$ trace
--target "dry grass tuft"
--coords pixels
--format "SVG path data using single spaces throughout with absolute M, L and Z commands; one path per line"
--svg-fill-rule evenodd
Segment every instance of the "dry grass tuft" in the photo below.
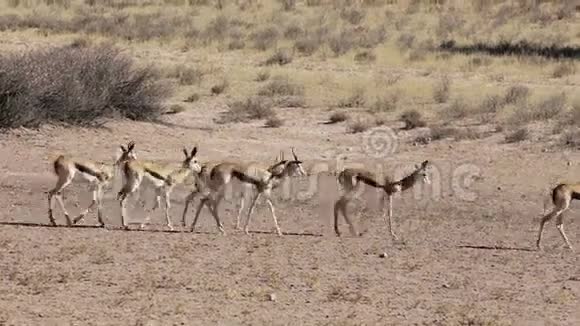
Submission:
M 291 63 L 293 59 L 292 55 L 290 51 L 290 50 L 281 48 L 283 49 L 277 49 L 275 53 L 264 62 L 265 65 L 272 65 L 277 64 L 281 66 L 284 65 Z
M 220 124 L 242 122 L 246 122 L 252 120 L 257 120 L 270 118 L 274 116 L 275 112 L 272 107 L 272 102 L 264 97 L 254 96 L 242 101 L 236 101 L 230 105 L 230 109 L 223 113 L 215 122 Z
M 337 103 L 337 107 L 344 108 L 349 108 L 364 107 L 366 103 L 365 90 L 363 87 L 356 87 L 353 91 L 353 92 L 348 98 L 342 99 Z
M 575 62 L 571 62 L 565 61 L 567 62 L 562 62 L 557 65 L 554 69 L 552 73 L 552 77 L 555 78 L 561 78 L 567 76 L 572 75 L 576 73 L 576 67 L 574 63 Z
M 266 127 L 271 128 L 278 128 L 282 126 L 283 126 L 284 122 L 284 120 L 283 120 L 276 115 L 273 115 L 266 120 L 265 125 Z
M 215 85 L 211 87 L 211 91 L 210 89 L 212 95 L 218 95 L 223 93 L 227 90 L 229 86 L 229 82 L 225 79 Z
M 434 99 L 436 103 L 446 103 L 448 100 L 450 96 L 450 89 L 451 83 L 450 79 L 446 76 L 445 76 L 441 78 L 441 80 L 434 86 L 433 91 L 433 99 Z
M 346 112 L 340 111 L 336 112 L 334 112 L 330 115 L 329 119 L 329 123 L 333 124 L 336 123 L 347 121 L 349 119 L 349 115 Z
M 529 138 L 529 133 L 528 129 L 524 127 L 508 134 L 505 137 L 505 142 L 508 143 L 515 143 L 523 141 Z
M 273 97 L 278 96 L 304 96 L 304 88 L 291 82 L 288 77 L 284 76 L 276 76 L 271 79 L 272 80 L 258 91 L 258 95 L 263 96 Z
M 366 131 L 374 126 L 376 124 L 373 124 L 371 120 L 366 118 L 356 118 L 358 119 L 351 120 L 349 124 L 347 126 L 347 131 L 350 133 L 360 133 Z
M 400 115 L 400 120 L 405 124 L 403 128 L 403 129 L 408 130 L 421 127 L 425 127 L 427 125 L 425 121 L 424 121 L 421 113 L 416 110 L 407 110 Z

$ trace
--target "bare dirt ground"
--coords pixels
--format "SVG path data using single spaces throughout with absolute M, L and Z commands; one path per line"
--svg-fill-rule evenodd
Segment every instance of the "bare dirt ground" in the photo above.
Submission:
M 106 130 L 44 128 L 40 131 L 17 131 L 2 135 L 0 160 L 3 172 L 1 181 L 0 274 L 0 322 L 7 325 L 179 325 L 242 325 L 347 325 L 362 324 L 577 325 L 580 321 L 579 309 L 580 283 L 579 255 L 564 248 L 552 221 L 546 229 L 544 252 L 535 251 L 534 242 L 547 184 L 579 177 L 573 153 L 542 152 L 539 145 L 504 145 L 492 137 L 474 142 L 435 143 L 426 147 L 411 147 L 401 131 L 397 153 L 383 159 L 387 166 L 410 166 L 427 158 L 435 164 L 434 183 L 418 192 L 409 191 L 395 201 L 395 225 L 400 241 L 392 241 L 376 207 L 376 197 L 368 196 L 367 209 L 358 210 L 357 227 L 368 232 L 361 238 L 350 237 L 345 223 L 341 219 L 342 239 L 332 233 L 332 202 L 337 196 L 336 184 L 328 177 L 320 177 L 315 194 L 309 198 L 277 196 L 278 213 L 284 237 L 275 236 L 266 204 L 259 205 L 250 229 L 257 231 L 249 237 L 233 230 L 235 199 L 221 212 L 229 234 L 220 236 L 206 210 L 197 233 L 124 232 L 111 228 L 120 225 L 118 205 L 114 200 L 115 189 L 106 194 L 106 221 L 111 229 L 34 227 L 9 223 L 48 223 L 46 193 L 55 181 L 50 169 L 50 159 L 65 151 L 109 161 L 118 145 L 135 138 L 140 157 L 180 161 L 182 146 L 198 143 L 200 160 L 231 158 L 270 161 L 281 150 L 293 144 L 308 167 L 330 150 L 347 154 L 347 162 L 369 163 L 361 138 L 345 135 L 341 127 L 318 124 L 323 120 L 310 109 L 289 109 L 281 114 L 306 129 L 298 130 L 289 125 L 276 130 L 242 126 L 225 129 L 206 128 L 219 110 L 210 108 L 167 118 L 181 127 L 134 123 L 109 123 Z M 75 185 L 64 195 L 72 214 L 79 212 L 73 203 L 88 204 L 90 198 L 85 186 Z M 174 192 L 172 214 L 176 224 L 180 219 L 185 193 L 183 189 Z M 569 212 L 566 232 L 578 248 L 579 225 Z M 155 230 L 164 230 L 162 212 L 158 211 L 153 220 Z M 474 178 L 460 177 L 462 165 L 478 172 Z M 144 215 L 136 210 L 130 219 L 138 224 Z M 93 213 L 80 224 L 90 225 L 96 222 Z M 308 189 L 307 180 L 297 180 L 298 189 Z M 261 142 L 258 135 L 269 137 L 268 143 Z M 64 225 L 64 218 L 58 214 L 57 222 Z M 187 216 L 190 224 L 193 211 Z

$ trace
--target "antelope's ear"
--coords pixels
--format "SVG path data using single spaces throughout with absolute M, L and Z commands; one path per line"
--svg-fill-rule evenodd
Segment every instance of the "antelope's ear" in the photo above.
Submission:
M 127 151 L 132 151 L 134 149 L 135 145 L 136 144 L 132 141 L 128 144 Z
M 419 164 L 415 164 L 415 169 L 419 169 L 420 167 L 420 165 Z
M 190 157 L 189 156 L 188 152 L 186 148 L 185 149 L 184 147 L 183 152 L 186 158 Z
M 120 145 L 120 147 L 123 152 L 127 152 L 128 150 L 122 145 Z
M 426 167 L 429 163 L 428 159 L 427 161 L 426 159 L 423 163 L 422 161 L 422 167 Z
M 191 153 L 191 157 L 194 157 L 196 154 L 198 150 L 196 145 L 192 150 Z

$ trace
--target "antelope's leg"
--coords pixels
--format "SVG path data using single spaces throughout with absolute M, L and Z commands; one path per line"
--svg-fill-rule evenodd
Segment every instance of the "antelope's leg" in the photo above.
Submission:
M 171 189 L 167 189 L 164 191 L 165 209 L 165 213 L 167 228 L 168 226 L 170 230 L 174 230 L 172 223 L 170 218 L 169 211 L 171 207 L 170 200 Z
M 92 184 L 91 185 L 91 189 L 92 195 L 93 197 L 91 202 L 88 207 L 77 216 L 72 222 L 72 224 L 76 224 L 82 220 L 94 207 L 96 204 L 97 206 L 98 199 L 99 193 L 98 195 L 98 190 L 99 186 L 95 183 L 94 183 Z
M 387 194 L 386 196 L 387 198 L 386 199 L 388 203 L 388 221 L 386 216 L 387 212 L 384 212 L 383 217 L 384 221 L 385 219 L 385 224 L 388 225 L 390 232 L 392 236 L 395 240 L 398 240 L 398 238 L 394 232 L 393 230 L 392 215 L 392 206 L 393 200 L 392 195 Z
M 280 237 L 282 234 L 282 232 L 279 226 L 277 218 L 275 214 L 275 210 L 274 206 L 272 202 L 270 190 L 268 190 L 264 192 L 264 197 L 270 208 L 270 209 L 275 226 L 277 233 Z
M 561 212 L 557 217 L 557 219 L 556 226 L 562 238 L 570 250 L 574 250 L 569 240 L 564 231 L 563 218 L 564 216 Z
M 57 226 L 53 214 L 53 206 L 52 202 L 53 197 L 56 197 L 59 204 L 60 208 L 65 216 L 68 225 L 71 226 L 72 222 L 66 209 L 62 197 L 62 192 L 72 181 L 74 177 L 74 173 L 63 172 L 63 174 L 58 176 L 57 182 L 54 188 L 48 192 L 48 198 L 49 206 L 48 215 L 50 222 L 53 226 Z
M 254 197 L 249 208 L 247 217 L 244 229 L 245 234 L 249 235 L 249 227 L 251 216 L 252 213 L 256 203 L 262 193 L 261 192 L 257 192 L 257 193 Z
M 565 208 L 557 207 L 555 207 L 553 211 L 542 217 L 541 221 L 540 222 L 540 227 L 538 232 L 538 236 L 536 244 L 538 249 L 541 249 L 541 242 L 543 234 L 545 223 L 557 216 L 559 216 L 564 212 Z

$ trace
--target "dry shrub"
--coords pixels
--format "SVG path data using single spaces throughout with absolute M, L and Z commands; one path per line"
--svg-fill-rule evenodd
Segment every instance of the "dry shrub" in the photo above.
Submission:
M 412 109 L 413 110 L 408 110 L 404 112 L 400 115 L 400 120 L 406 125 L 404 125 L 403 129 L 408 130 L 420 127 L 422 127 L 426 126 L 426 122 L 424 121 L 421 113 L 417 111 Z
M 331 50 L 335 56 L 341 56 L 349 51 L 355 46 L 356 36 L 351 30 L 344 30 L 339 33 L 331 36 L 328 41 L 328 45 Z
M 372 106 L 371 108 L 371 112 L 377 113 L 378 112 L 391 112 L 396 110 L 397 109 L 397 105 L 399 101 L 399 96 L 396 92 L 387 96 L 379 97 Z
M 415 35 L 408 33 L 404 33 L 399 36 L 399 37 L 396 42 L 396 43 L 400 50 L 404 51 L 408 50 L 412 48 L 415 41 Z
M 356 8 L 345 8 L 341 11 L 340 16 L 341 18 L 346 21 L 353 25 L 357 25 L 361 23 L 365 17 L 366 16 L 366 12 L 362 10 L 360 10 Z
M 304 96 L 300 95 L 297 95 L 293 96 L 280 96 L 275 99 L 275 102 L 276 106 L 281 107 L 302 108 L 307 107 L 307 104 L 305 99 Z
M 175 114 L 183 112 L 186 110 L 184 106 L 177 104 L 173 104 L 175 105 L 171 105 L 167 111 L 166 110 L 165 114 Z
M 527 86 L 520 85 L 516 85 L 511 87 L 506 91 L 506 92 L 504 96 L 504 103 L 509 105 L 510 104 L 516 104 L 527 101 L 529 97 L 531 92 Z
M 272 26 L 269 26 L 251 35 L 251 37 L 254 43 L 254 47 L 259 50 L 264 51 L 268 50 L 276 45 L 279 37 L 279 33 L 276 27 Z
M 458 98 L 448 105 L 442 110 L 439 113 L 440 117 L 444 119 L 449 119 L 453 120 L 466 118 L 469 114 L 471 110 L 466 102 L 462 98 Z
M 225 40 L 228 35 L 228 32 L 231 25 L 229 19 L 224 15 L 219 15 L 209 22 L 204 31 L 202 38 L 206 44 L 211 43 L 215 41 L 221 42 Z
M 484 98 L 478 109 L 479 114 L 480 113 L 498 113 L 501 109 L 505 107 L 506 104 L 504 100 L 505 99 L 498 95 L 489 95 Z
M 284 120 L 275 115 L 273 115 L 266 120 L 265 125 L 266 127 L 271 128 L 278 128 L 284 125 Z
M 571 124 L 578 126 L 580 126 L 580 100 L 577 100 L 572 103 L 572 104 L 570 112 L 570 120 Z
M 459 128 L 439 126 L 434 127 L 430 128 L 430 139 L 433 141 L 440 140 L 448 138 L 452 138 L 457 141 L 464 140 L 473 140 L 483 138 L 484 134 L 474 128 Z
M 306 0 L 306 5 L 309 7 L 313 7 L 322 5 L 324 2 L 324 0 Z
M 447 102 L 450 96 L 450 88 L 451 82 L 448 76 L 443 76 L 439 82 L 434 86 L 433 91 L 433 97 L 436 103 L 443 103 Z
M 575 148 L 579 148 L 580 146 L 580 130 L 571 130 L 573 131 L 568 131 L 562 135 L 562 143 L 566 146 Z
M 276 76 L 271 79 L 272 80 L 258 91 L 258 95 L 263 96 L 273 97 L 278 96 L 304 96 L 304 88 L 291 82 L 288 77 L 284 76 Z
M 99 125 L 99 118 L 116 117 L 123 117 L 135 120 L 154 120 L 164 111 L 161 104 L 170 94 L 170 89 L 159 82 L 159 77 L 155 70 L 148 68 L 138 68 L 132 58 L 125 55 L 117 48 L 107 45 L 74 47 L 66 46 L 35 50 L 0 56 L 0 128 L 27 127 L 35 127 L 46 123 L 61 122 L 78 125 Z
M 169 78 L 176 78 L 180 85 L 188 85 L 199 84 L 203 79 L 205 73 L 201 70 L 197 68 L 193 68 L 188 66 L 182 65 L 176 65 L 166 71 L 165 75 Z
M 554 69 L 552 73 L 552 77 L 555 78 L 561 78 L 566 76 L 575 74 L 576 72 L 576 67 L 574 63 L 575 62 L 560 62 Z
M 215 85 L 211 87 L 211 94 L 213 95 L 217 95 L 221 94 L 225 92 L 229 86 L 229 82 L 225 79 Z
M 368 119 L 362 118 L 358 118 L 354 120 L 353 120 L 348 124 L 347 129 L 349 133 L 358 133 L 363 132 L 371 128 L 373 125 L 372 121 Z
M 221 114 L 220 118 L 215 122 L 222 124 L 236 122 L 246 122 L 252 120 L 256 120 L 269 118 L 275 115 L 275 112 L 272 108 L 272 102 L 264 97 L 254 96 L 242 101 L 237 101 L 231 104 L 229 110 Z
M 270 77 L 270 72 L 266 70 L 258 73 L 255 80 L 259 82 L 262 82 L 268 80 Z
M 510 133 L 505 136 L 505 142 L 508 143 L 513 143 L 520 142 L 526 140 L 529 136 L 529 132 L 527 128 L 522 128 Z
M 352 94 L 347 98 L 346 99 L 342 99 L 337 103 L 337 107 L 346 108 L 364 107 L 366 103 L 365 93 L 365 89 L 362 87 L 358 87 L 354 89 Z
M 309 56 L 315 53 L 320 47 L 320 42 L 316 39 L 310 36 L 304 36 L 295 41 L 294 46 L 295 49 L 301 54 L 307 56 Z
M 564 92 L 560 94 L 551 96 L 544 100 L 531 104 L 520 106 L 510 117 L 508 122 L 511 124 L 524 124 L 535 121 L 545 121 L 554 118 L 559 115 L 564 111 L 566 103 L 566 96 Z
M 371 51 L 362 51 L 358 53 L 357 53 L 354 58 L 355 61 L 361 63 L 368 63 L 376 61 L 376 55 Z
M 231 50 L 240 50 L 245 48 L 245 41 L 241 38 L 233 38 L 228 45 L 228 49 Z
M 330 115 L 329 119 L 329 123 L 332 124 L 336 123 L 343 122 L 349 119 L 349 115 L 346 112 L 340 111 L 336 112 L 334 112 Z
M 185 102 L 195 102 L 201 99 L 200 95 L 197 93 L 195 93 L 187 97 L 184 101 Z
M 296 0 L 278 0 L 280 3 L 284 11 L 291 11 L 296 9 Z
M 305 35 L 305 31 L 304 30 L 301 26 L 296 23 L 292 23 L 291 25 L 287 26 L 284 32 L 284 38 L 288 39 L 289 40 L 295 40 L 301 36 Z
M 283 49 L 278 49 L 273 55 L 264 62 L 265 65 L 272 65 L 276 64 L 281 65 L 285 65 L 291 63 L 293 59 L 291 52 L 287 49 L 281 48 Z

